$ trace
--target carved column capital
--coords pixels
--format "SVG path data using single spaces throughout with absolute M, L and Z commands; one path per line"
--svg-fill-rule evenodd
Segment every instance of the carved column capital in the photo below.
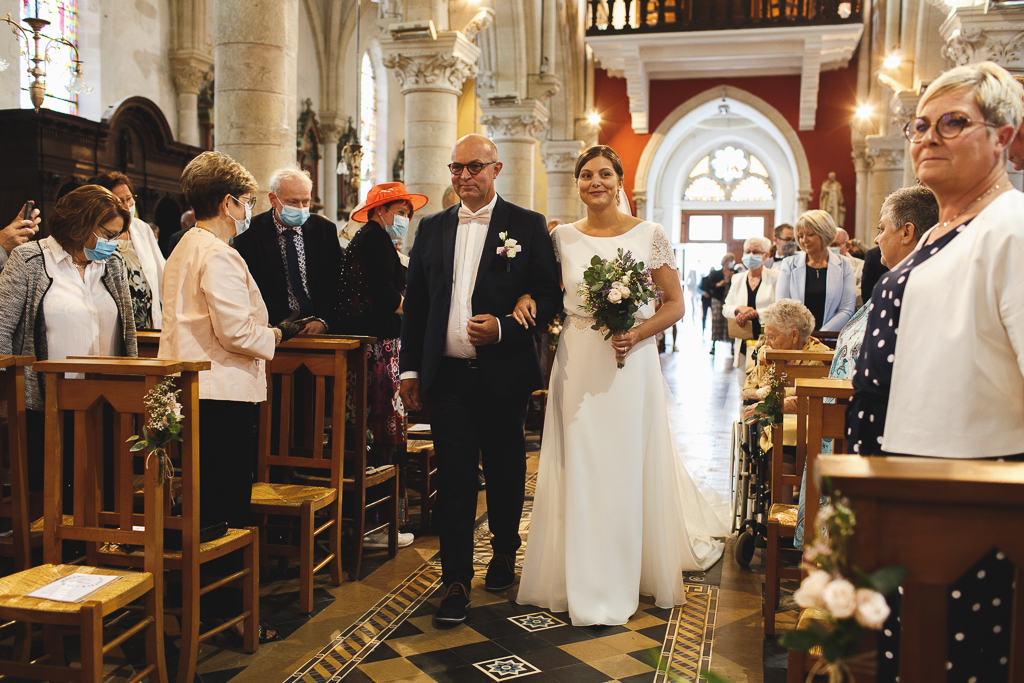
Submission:
M 868 168 L 873 171 L 902 171 L 904 166 L 905 139 L 901 133 L 887 136 L 866 136 L 866 160 Z
M 448 31 L 439 34 L 436 41 L 428 38 L 411 40 L 381 40 L 384 53 L 383 63 L 388 69 L 393 69 L 404 94 L 416 90 L 436 91 L 459 95 L 466 80 L 475 76 L 477 72 L 476 62 L 480 49 L 459 32 Z
M 171 75 L 176 91 L 180 94 L 185 93 L 198 95 L 204 85 L 210 78 L 211 69 L 213 62 L 195 54 L 171 55 L 170 60 Z
M 518 103 L 500 104 L 485 103 L 481 106 L 483 114 L 480 122 L 487 126 L 494 141 L 516 141 L 535 142 L 540 134 L 547 129 L 549 114 L 547 108 L 540 101 L 527 99 Z
M 329 112 L 321 115 L 319 127 L 323 143 L 328 144 L 337 144 L 341 137 L 348 129 L 347 121 L 343 117 L 335 113 Z
M 949 15 L 940 28 L 940 33 L 945 42 L 941 53 L 956 65 L 991 61 L 1015 72 L 1024 71 L 1024 32 L 1020 31 L 1019 12 L 1008 10 L 986 12 L 983 7 L 958 7 Z
M 576 140 L 570 141 L 549 141 L 544 143 L 541 148 L 542 157 L 545 165 L 546 173 L 572 173 L 575 169 L 575 164 L 583 148 L 583 142 Z

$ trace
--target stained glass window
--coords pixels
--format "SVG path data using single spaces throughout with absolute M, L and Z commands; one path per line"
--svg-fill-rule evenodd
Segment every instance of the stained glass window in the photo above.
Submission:
M 725 193 L 721 186 L 713 179 L 706 176 L 703 176 L 690 183 L 684 194 L 684 199 L 688 201 L 725 201 Z
M 754 176 L 748 176 L 738 183 L 733 190 L 730 197 L 730 201 L 771 201 L 774 197 L 770 186 L 761 178 Z
M 46 96 L 42 106 L 50 110 L 77 115 L 77 95 L 70 92 L 74 66 L 74 53 L 69 47 L 54 43 L 47 53 L 48 61 L 43 67 L 46 74 L 45 78 Z M 52 37 L 61 36 L 77 47 L 77 0 L 20 0 L 20 18 L 33 17 L 47 20 L 51 23 L 42 29 L 42 33 Z M 32 47 L 26 52 L 23 42 L 20 60 L 21 108 L 33 108 L 28 89 L 32 79 L 28 72 Z M 46 41 L 41 41 L 40 50 L 46 49 Z
M 710 170 L 709 164 L 710 160 L 710 156 L 705 156 L 699 161 L 689 175 L 690 179 L 701 175 L 708 174 Z
M 758 158 L 753 155 L 750 155 L 750 173 L 758 175 L 767 178 L 769 175 L 765 168 Z
M 716 177 L 728 183 L 732 180 L 742 177 L 748 163 L 742 150 L 737 149 L 731 146 L 726 146 L 725 148 L 718 150 L 714 153 L 714 158 L 711 162 Z
M 741 148 L 727 145 L 702 158 L 694 166 L 687 177 L 691 180 L 684 193 L 683 200 L 697 202 L 720 201 L 762 202 L 775 200 L 770 182 L 769 173 L 761 161 Z
M 372 62 L 367 51 L 362 57 L 360 85 L 360 143 L 363 154 L 360 167 L 360 200 L 364 200 L 370 188 L 375 184 L 376 178 L 377 109 L 377 93 L 376 78 Z

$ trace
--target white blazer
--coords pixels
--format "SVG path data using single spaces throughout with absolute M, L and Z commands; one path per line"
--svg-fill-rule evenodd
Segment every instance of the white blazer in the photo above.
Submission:
M 850 260 L 834 253 L 828 252 L 828 264 L 826 274 L 826 288 L 825 309 L 821 331 L 840 331 L 850 319 L 855 311 L 856 297 L 855 276 L 853 264 Z M 785 259 L 782 263 L 776 288 L 776 300 L 789 298 L 804 302 L 805 296 L 806 267 L 807 253 L 801 252 Z
M 161 329 L 162 323 L 162 305 L 161 288 L 165 261 L 152 228 L 148 224 L 137 217 L 133 217 L 129 230 L 129 235 L 139 259 L 143 274 L 152 291 L 152 320 L 154 329 Z
M 746 306 L 748 298 L 747 287 L 747 276 L 750 271 L 743 271 L 732 276 L 730 288 L 723 305 L 723 313 L 726 318 L 735 318 L 735 310 L 737 306 Z M 762 269 L 761 282 L 756 295 L 755 307 L 760 317 L 765 308 L 775 301 L 776 284 L 779 276 L 779 271 L 770 269 L 765 265 Z
M 912 271 L 904 295 L 882 448 L 888 452 L 937 457 L 964 458 L 996 457 L 1024 452 L 1024 244 L 1024 194 L 1014 189 L 996 198 L 951 243 Z M 924 245 L 931 230 L 918 244 L 918 250 L 933 248 Z

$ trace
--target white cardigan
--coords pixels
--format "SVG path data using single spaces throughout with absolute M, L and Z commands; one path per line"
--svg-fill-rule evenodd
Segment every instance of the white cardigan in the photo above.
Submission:
M 882 447 L 888 452 L 937 457 L 960 458 L 996 457 L 1024 452 L 1024 222 L 1024 194 L 1013 189 L 995 199 L 942 250 L 913 270 L 905 289 Z M 933 248 L 924 245 L 931 231 L 918 244 L 918 250 Z
M 735 310 L 737 306 L 746 306 L 748 298 L 747 287 L 747 276 L 750 271 L 743 271 L 732 276 L 730 288 L 723 305 L 723 313 L 725 317 L 735 319 Z M 761 282 L 756 295 L 756 306 L 759 316 L 763 313 L 764 309 L 775 301 L 776 285 L 779 275 L 779 271 L 770 269 L 766 265 L 762 269 Z
M 136 217 L 132 219 L 129 229 L 129 235 L 139 259 L 143 273 L 152 293 L 152 321 L 154 329 L 161 329 L 162 323 L 161 288 L 165 261 L 152 228 L 145 222 Z
M 826 274 L 826 292 L 824 316 L 820 329 L 824 331 L 840 331 L 850 319 L 855 311 L 856 293 L 854 267 L 850 259 L 828 252 L 828 262 Z M 805 303 L 805 291 L 807 254 L 803 252 L 786 258 L 782 263 L 776 288 L 776 300 L 788 298 Z

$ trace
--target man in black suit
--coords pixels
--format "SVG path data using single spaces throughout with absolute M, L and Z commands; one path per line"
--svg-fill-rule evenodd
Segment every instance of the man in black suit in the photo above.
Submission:
M 234 239 L 233 245 L 245 261 L 262 294 L 272 326 L 287 318 L 313 318 L 304 327 L 302 334 L 328 334 L 334 322 L 338 274 L 341 251 L 335 224 L 321 216 L 309 214 L 312 184 L 309 174 L 295 167 L 276 170 L 271 176 L 269 197 L 272 209 L 253 217 L 249 229 Z
M 477 463 L 481 458 L 487 482 L 486 497 L 493 552 L 484 583 L 488 591 L 504 590 L 515 583 L 515 554 L 520 545 L 519 528 L 524 498 L 526 468 L 524 426 L 529 398 L 543 383 L 534 337 L 562 307 L 556 260 L 543 216 L 506 202 L 494 192 L 494 181 L 502 169 L 494 143 L 481 135 L 469 135 L 456 142 L 451 159 L 452 184 L 462 203 L 420 220 L 408 270 L 400 358 L 402 400 L 408 409 L 418 410 L 424 401 L 428 404 L 438 464 L 437 526 L 440 534 L 442 577 L 447 592 L 435 617 L 439 622 L 458 623 L 465 620 L 473 571 L 473 536 L 477 496 Z M 509 317 L 520 297 L 529 292 L 537 303 L 536 327 L 524 328 Z M 517 242 L 506 256 L 498 250 L 508 245 L 499 234 Z

